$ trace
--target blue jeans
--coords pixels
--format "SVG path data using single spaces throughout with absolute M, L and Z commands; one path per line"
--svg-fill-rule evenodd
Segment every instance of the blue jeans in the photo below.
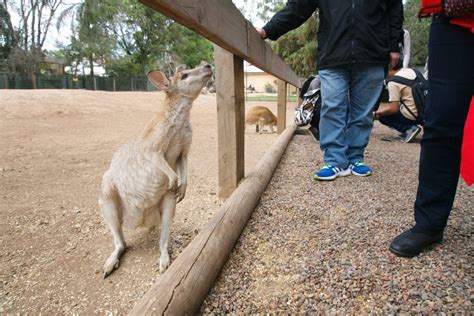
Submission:
M 343 68 L 325 69 L 320 71 L 322 101 L 320 127 L 320 147 L 324 154 L 324 163 L 346 169 L 350 163 L 360 162 L 364 161 L 364 151 L 368 143 L 373 124 L 372 113 L 382 90 L 384 75 L 384 67 L 375 65 L 354 65 Z
M 417 125 L 415 121 L 410 120 L 404 116 L 402 115 L 400 111 L 397 112 L 391 115 L 385 116 L 380 117 L 379 119 L 380 123 L 396 130 L 401 133 L 403 133 L 409 129 L 413 126 Z

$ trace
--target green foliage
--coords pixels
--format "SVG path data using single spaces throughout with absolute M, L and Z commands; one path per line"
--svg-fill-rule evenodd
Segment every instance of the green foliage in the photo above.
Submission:
M 257 5 L 258 11 L 259 11 L 257 15 L 260 18 L 264 21 L 268 21 L 274 14 L 284 8 L 286 1 L 282 0 L 267 0 L 265 1 L 259 1 Z
M 274 87 L 271 83 L 266 83 L 264 87 L 266 93 L 275 93 L 277 92 Z
M 315 73 L 316 69 L 316 53 L 317 43 L 316 39 L 318 15 L 314 15 L 297 29 L 290 32 L 279 38 L 276 42 L 272 43 L 272 47 L 277 54 L 295 71 L 298 76 L 303 77 L 307 77 L 310 75 Z
M 93 75 L 93 67 L 94 63 L 105 64 L 107 60 L 111 55 L 115 44 L 115 40 L 110 31 L 109 26 L 113 19 L 117 9 L 117 1 L 113 0 L 85 0 L 79 8 L 78 17 L 78 37 L 76 41 L 81 44 L 76 46 L 80 55 L 89 60 L 91 71 L 91 75 Z
M 77 18 L 77 34 L 71 38 L 71 45 L 62 49 L 63 53 L 71 64 L 76 60 L 88 59 L 91 64 L 93 62 L 104 66 L 109 75 L 142 75 L 153 69 L 159 69 L 169 74 L 174 70 L 176 64 L 184 63 L 189 67 L 194 67 L 202 61 L 213 62 L 213 47 L 208 41 L 170 19 L 141 4 L 136 0 L 84 0 L 78 11 Z
M 111 76 L 122 77 L 126 77 L 134 75 L 142 75 L 144 74 L 140 65 L 135 62 L 132 55 L 126 55 L 119 58 L 110 60 L 105 66 L 106 73 Z
M 420 0 L 407 0 L 404 7 L 404 15 L 405 19 L 404 24 L 404 28 L 410 32 L 411 40 L 411 50 L 410 65 L 417 66 L 424 65 L 428 54 L 428 39 L 429 33 L 430 19 L 418 19 L 416 15 L 419 11 L 420 7 Z
M 193 68 L 201 63 L 201 61 L 205 61 L 211 64 L 215 63 L 214 62 L 214 56 L 213 45 L 208 41 L 189 29 L 182 27 L 180 40 L 176 46 L 176 53 L 183 64 L 185 64 L 189 68 Z
M 301 26 L 279 38 L 276 42 L 271 43 L 273 49 L 300 77 L 307 77 L 316 72 L 316 54 L 317 42 L 316 37 L 318 21 L 318 16 L 316 12 L 312 17 Z M 286 1 L 282 0 L 270 0 L 268 1 L 259 1 L 257 7 L 259 11 L 258 16 L 264 21 L 269 21 L 274 14 L 285 6 Z

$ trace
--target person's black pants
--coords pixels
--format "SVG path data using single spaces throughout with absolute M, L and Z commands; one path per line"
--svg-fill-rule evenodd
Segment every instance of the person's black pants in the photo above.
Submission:
M 433 18 L 431 26 L 429 42 L 429 92 L 425 112 L 424 135 L 422 139 L 419 172 L 419 183 L 415 205 L 415 229 L 434 233 L 442 231 L 446 226 L 455 196 L 459 177 L 461 149 L 464 127 L 474 89 L 474 36 L 469 29 L 451 24 L 443 17 Z

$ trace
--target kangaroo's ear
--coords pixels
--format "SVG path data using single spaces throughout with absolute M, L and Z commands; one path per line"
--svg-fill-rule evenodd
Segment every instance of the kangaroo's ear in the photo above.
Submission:
M 166 76 L 161 72 L 159 71 L 150 71 L 147 76 L 150 82 L 160 91 L 165 91 L 169 90 L 170 86 L 170 83 Z
M 175 70 L 175 74 L 182 71 L 186 70 L 187 67 L 185 66 L 187 65 L 181 64 L 177 66 Z

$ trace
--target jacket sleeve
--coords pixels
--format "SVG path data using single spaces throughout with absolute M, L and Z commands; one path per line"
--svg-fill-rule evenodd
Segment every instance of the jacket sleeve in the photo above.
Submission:
M 272 18 L 263 28 L 265 30 L 267 37 L 272 40 L 277 40 L 281 36 L 289 31 L 294 29 L 298 27 L 304 23 L 312 14 L 316 9 L 318 4 L 318 0 L 289 0 L 284 8 L 280 11 L 275 14 Z
M 402 0 L 389 0 L 389 4 L 388 11 L 389 15 L 390 33 L 390 52 L 400 52 L 399 44 L 403 42 L 403 21 L 404 21 Z

